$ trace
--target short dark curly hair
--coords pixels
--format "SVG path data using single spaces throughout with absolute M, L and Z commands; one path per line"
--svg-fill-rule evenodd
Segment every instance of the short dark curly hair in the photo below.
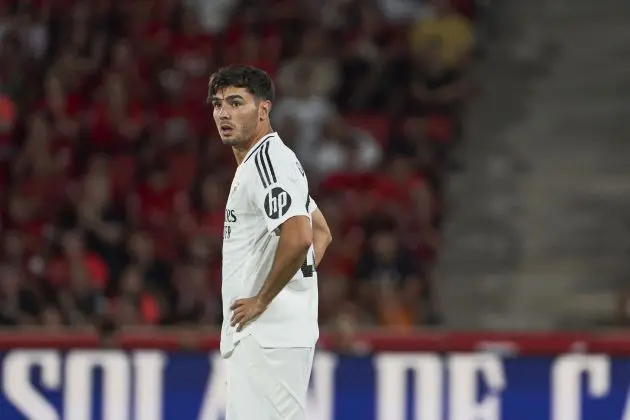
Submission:
M 275 88 L 272 79 L 264 70 L 248 65 L 231 65 L 220 69 L 211 75 L 209 82 L 208 94 L 207 99 L 208 103 L 217 92 L 217 91 L 231 86 L 245 89 L 256 98 L 273 102 L 275 98 Z

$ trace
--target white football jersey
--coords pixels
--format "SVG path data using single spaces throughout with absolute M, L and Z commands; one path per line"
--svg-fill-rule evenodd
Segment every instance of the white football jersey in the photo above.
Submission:
M 236 300 L 254 296 L 259 292 L 269 272 L 276 253 L 279 236 L 278 228 L 288 219 L 295 216 L 305 216 L 310 219 L 316 206 L 309 194 L 307 178 L 301 165 L 294 152 L 285 145 L 276 133 L 271 133 L 259 141 L 247 154 L 237 169 L 231 187 L 225 212 L 223 247 L 222 280 L 223 319 L 221 342 L 221 352 L 223 356 L 229 355 L 238 341 L 247 335 L 254 335 L 262 347 L 276 348 L 289 347 L 313 347 L 318 339 L 318 290 L 313 247 L 309 249 L 305 262 L 282 291 L 276 296 L 262 315 L 239 332 L 229 324 L 233 313 L 229 308 Z

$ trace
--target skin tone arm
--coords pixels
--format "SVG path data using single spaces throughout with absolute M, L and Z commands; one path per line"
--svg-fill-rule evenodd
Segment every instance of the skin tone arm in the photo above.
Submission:
M 237 326 L 237 331 L 241 331 L 248 323 L 262 314 L 270 303 L 287 284 L 300 268 L 306 257 L 308 250 L 312 244 L 314 235 L 308 218 L 304 216 L 295 216 L 285 221 L 281 227 L 278 245 L 273 263 L 269 273 L 260 291 L 256 296 L 235 301 L 231 308 L 233 312 L 230 325 Z
M 258 295 L 251 298 L 237 300 L 232 306 L 233 314 L 231 322 L 232 326 L 238 325 L 237 330 L 240 331 L 249 322 L 262 314 L 269 304 L 286 285 L 301 266 L 312 242 L 315 252 L 315 262 L 316 268 L 320 264 L 328 247 L 332 240 L 332 236 L 326 220 L 319 209 L 315 209 L 312 214 L 312 229 L 307 218 L 302 216 L 298 216 L 288 219 L 281 227 L 278 247 L 271 270 Z
M 317 268 L 319 266 L 323 258 L 327 248 L 332 241 L 332 236 L 328 225 L 322 213 L 319 209 L 315 209 L 312 213 L 313 244 L 315 252 L 315 264 Z

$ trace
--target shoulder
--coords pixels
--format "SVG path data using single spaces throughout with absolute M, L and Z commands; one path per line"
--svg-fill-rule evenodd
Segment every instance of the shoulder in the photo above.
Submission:
M 270 151 L 272 161 L 276 161 L 282 164 L 283 167 L 288 167 L 289 162 L 293 166 L 294 162 L 298 162 L 297 156 L 293 150 L 284 143 L 280 137 L 277 134 L 271 142 Z
M 247 167 L 248 174 L 253 178 L 259 178 L 258 182 L 264 189 L 276 183 L 280 180 L 298 174 L 298 170 L 301 166 L 297 157 L 293 151 L 281 141 L 278 135 L 274 133 L 257 144 L 244 163 Z

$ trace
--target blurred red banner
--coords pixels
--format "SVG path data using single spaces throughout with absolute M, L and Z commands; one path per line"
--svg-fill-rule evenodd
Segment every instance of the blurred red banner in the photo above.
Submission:
M 516 333 L 480 332 L 459 332 L 429 331 L 399 332 L 371 330 L 358 333 L 351 337 L 345 337 L 346 342 L 360 343 L 362 348 L 372 351 L 408 351 L 449 352 L 494 351 L 508 354 L 533 355 L 549 355 L 577 351 L 618 355 L 630 355 L 630 334 L 624 331 L 608 332 L 547 332 L 543 333 L 523 332 Z M 171 351 L 186 349 L 206 351 L 218 349 L 219 341 L 219 333 L 184 330 L 158 330 L 150 330 L 119 333 L 104 342 L 95 332 L 56 332 L 33 330 L 0 331 L 0 351 L 21 348 L 53 348 L 62 350 L 80 348 L 97 348 L 105 346 L 127 349 L 156 348 Z M 319 343 L 320 348 L 337 350 L 339 341 L 335 335 L 330 333 L 322 333 Z

